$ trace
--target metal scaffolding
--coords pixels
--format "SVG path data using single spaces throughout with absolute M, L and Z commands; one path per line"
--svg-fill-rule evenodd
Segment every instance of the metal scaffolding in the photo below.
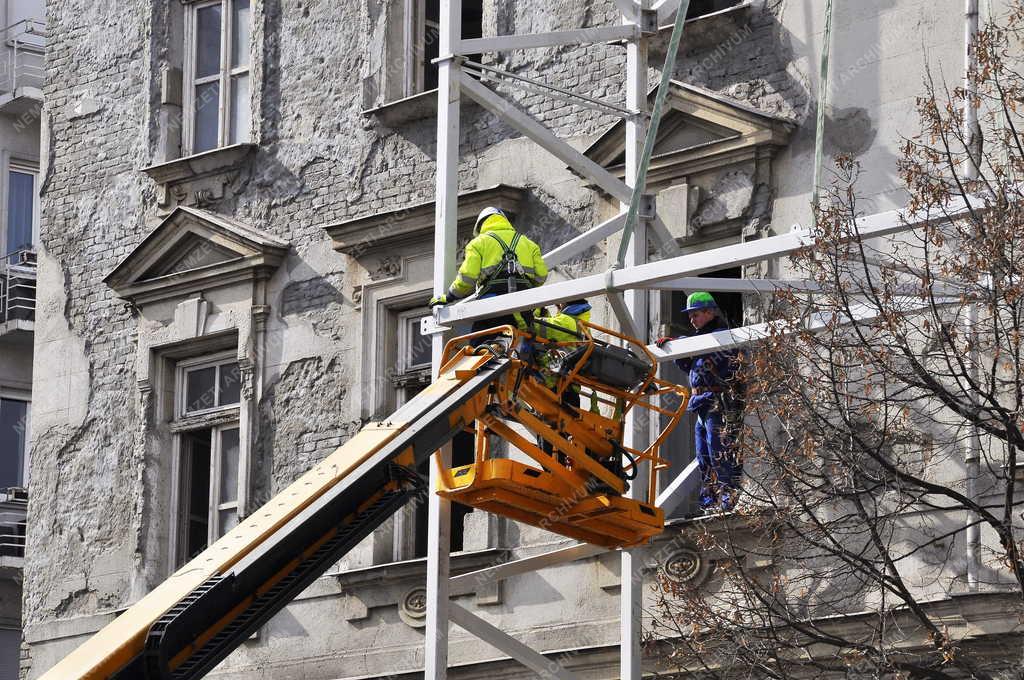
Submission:
M 460 113 L 463 93 L 620 202 L 620 214 L 544 254 L 549 267 L 567 261 L 614 234 L 623 234 L 619 256 L 609 271 L 485 300 L 469 301 L 435 310 L 433 323 L 425 323 L 425 332 L 433 334 L 433 367 L 437 374 L 443 345 L 443 332 L 456 322 L 484 318 L 589 296 L 606 296 L 624 333 L 642 338 L 648 337 L 649 291 L 691 289 L 764 293 L 780 289 L 814 292 L 815 284 L 809 281 L 694 278 L 703 273 L 784 257 L 811 242 L 811 234 L 797 226 L 785 234 L 681 256 L 674 239 L 657 215 L 653 198 L 643 191 L 660 115 L 689 5 L 689 0 L 613 0 L 621 16 L 621 25 L 540 34 L 461 39 L 461 0 L 440 0 L 439 69 L 434 294 L 441 295 L 455 275 Z M 542 676 L 569 679 L 576 677 L 571 672 L 448 599 L 452 584 L 485 584 L 603 553 L 604 548 L 581 544 L 450 578 L 450 501 L 431 493 L 429 501 L 429 535 L 433 537 L 428 549 L 425 678 L 446 679 L 449 625 L 453 622 Z M 625 103 L 603 102 L 465 59 L 469 55 L 526 50 L 561 45 L 583 45 L 624 40 L 626 50 Z M 626 122 L 626 174 L 623 182 L 589 159 L 473 75 L 532 91 L 545 90 L 556 98 L 621 116 Z M 637 680 L 641 677 L 640 642 L 642 583 L 634 553 L 625 549 L 622 553 L 620 678 Z M 782 329 L 767 322 L 675 341 L 649 349 L 661 361 L 707 353 L 760 340 Z M 892 211 L 859 219 L 857 225 L 862 238 L 881 237 L 908 230 L 935 219 L 949 219 L 969 206 L 951 204 L 939 215 Z M 648 42 L 674 14 L 675 24 L 653 112 L 648 110 Z M 682 492 L 699 472 L 695 461 L 683 469 L 656 499 L 667 513 L 680 504 Z M 812 314 L 804 321 L 806 329 L 817 330 L 836 325 L 836 317 Z M 645 425 L 638 421 L 625 430 L 635 439 L 626 446 L 644 446 Z M 838 323 L 853 323 L 872 318 L 872 311 L 855 309 Z M 646 262 L 650 239 L 668 257 L 658 262 Z M 438 465 L 431 465 L 431 484 L 437 485 Z M 908 297 L 908 311 L 913 311 L 914 301 Z M 449 459 L 448 450 L 436 454 Z

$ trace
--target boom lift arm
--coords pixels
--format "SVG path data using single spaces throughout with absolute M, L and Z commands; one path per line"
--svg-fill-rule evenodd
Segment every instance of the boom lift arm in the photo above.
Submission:
M 579 342 L 557 345 L 577 345 L 575 361 L 560 372 L 556 386 L 546 384 L 537 364 L 518 352 L 528 338 L 506 326 L 504 339 L 478 348 L 463 337 L 448 344 L 439 378 L 387 419 L 368 426 L 153 590 L 42 676 L 43 680 L 96 678 L 182 680 L 203 676 L 425 486 L 417 468 L 462 429 L 477 432 L 475 465 L 444 472 L 442 492 L 461 502 L 609 547 L 638 544 L 663 529 L 663 517 L 653 504 L 653 490 L 644 502 L 621 497 L 627 478 L 643 458 L 653 461 L 650 489 L 656 489 L 657 444 L 645 452 L 630 452 L 620 447 L 622 414 L 641 405 L 670 416 L 665 435 L 675 425 L 686 404 L 686 391 L 654 379 L 654 358 L 632 355 L 643 368 L 634 370 L 630 386 L 609 386 L 586 372 L 591 355 L 612 352 L 588 331 Z M 490 456 L 487 434 L 503 435 L 540 463 L 540 468 Z M 593 400 L 605 405 L 585 412 L 564 402 L 564 391 L 588 389 Z M 677 410 L 665 410 L 648 403 L 649 395 L 674 392 L 683 397 Z M 549 454 L 515 431 L 506 421 L 517 421 L 549 443 Z M 624 466 L 623 453 L 632 460 Z

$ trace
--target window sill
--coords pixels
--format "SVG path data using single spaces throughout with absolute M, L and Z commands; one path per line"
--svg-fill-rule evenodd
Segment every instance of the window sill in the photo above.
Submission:
M 244 143 L 223 147 L 140 169 L 158 184 L 170 184 L 189 179 L 194 179 L 223 172 L 237 167 L 244 163 L 258 146 L 252 143 Z
M 236 405 L 223 410 L 209 411 L 204 413 L 181 416 L 176 420 L 170 423 L 169 428 L 172 433 L 178 433 L 200 429 L 205 429 L 219 425 L 238 422 L 240 418 L 240 408 Z
M 20 86 L 15 89 L 0 95 L 0 113 L 15 117 L 20 117 L 38 110 L 43 101 L 42 88 L 34 86 Z
M 388 127 L 396 127 L 403 124 L 435 117 L 437 113 L 437 104 L 438 92 L 436 88 L 406 98 L 386 103 L 380 106 L 361 112 L 364 117 L 374 117 Z

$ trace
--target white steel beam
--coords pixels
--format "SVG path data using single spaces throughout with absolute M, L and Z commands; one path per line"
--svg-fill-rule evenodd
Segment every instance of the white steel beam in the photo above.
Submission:
M 630 337 L 643 339 L 641 335 L 641 329 L 646 326 L 640 326 L 631 311 L 634 307 L 634 303 L 628 300 L 622 292 L 616 291 L 611 291 L 607 293 L 607 300 L 612 311 L 619 323 L 621 332 Z
M 674 340 L 667 343 L 660 348 L 649 344 L 648 348 L 660 362 L 724 351 L 763 340 L 774 335 L 806 331 L 819 332 L 828 328 L 872 320 L 877 317 L 876 309 L 863 305 L 852 305 L 848 315 L 837 312 L 820 312 L 812 314 L 803 325 L 793 326 L 783 321 L 771 321 Z M 931 308 L 915 296 L 893 298 L 894 304 L 903 307 L 895 310 L 898 314 L 908 314 L 927 311 Z M 962 304 L 962 299 L 958 296 L 938 300 L 936 304 L 940 306 Z
M 625 121 L 625 179 L 632 192 L 619 208 L 628 214 L 616 260 L 618 266 L 636 266 L 647 262 L 649 220 L 640 216 L 640 204 L 645 201 L 646 174 L 649 157 L 644 152 L 645 139 L 650 139 L 656 130 L 658 121 L 654 118 L 649 126 L 646 117 L 638 116 Z M 629 549 L 620 551 L 620 680 L 640 680 L 642 669 L 641 645 L 643 598 L 643 582 L 640 553 Z M 646 113 L 648 109 L 648 39 L 643 37 L 627 44 L 626 83 L 626 108 Z M 623 333 L 631 337 L 646 339 L 648 332 L 648 291 L 634 289 L 621 293 L 609 291 L 607 297 L 619 321 Z M 649 421 L 639 415 L 636 408 L 627 415 L 623 436 L 623 446 L 641 450 L 647 447 L 649 436 Z M 645 483 L 640 474 L 626 495 L 636 498 Z M 615 269 L 606 272 L 606 284 L 614 283 Z M 652 0 L 640 0 L 638 8 L 642 11 L 649 8 Z M 648 464 L 643 471 L 652 474 Z
M 521 133 L 529 137 L 544 149 L 591 180 L 603 190 L 621 201 L 628 201 L 631 194 L 629 187 L 598 164 L 585 156 L 555 135 L 543 125 L 527 114 L 521 111 L 513 104 L 482 84 L 460 72 L 458 78 L 461 89 L 486 109 L 506 122 Z
M 611 26 L 579 29 L 546 33 L 498 36 L 473 39 L 464 39 L 457 54 L 466 55 L 543 48 L 563 45 L 592 44 L 620 40 L 632 40 L 639 36 L 639 27 L 634 24 Z
M 699 466 L 697 460 L 692 460 L 657 497 L 655 505 L 661 509 L 667 515 L 673 512 L 687 497 L 687 492 L 691 491 L 690 486 L 699 476 Z
M 625 223 L 627 217 L 626 213 L 620 213 L 614 217 L 596 226 L 543 255 L 545 262 L 549 268 L 556 266 L 583 253 L 604 239 L 621 230 Z
M 781 235 L 690 254 L 612 271 L 610 283 L 605 281 L 606 274 L 598 274 L 502 296 L 499 300 L 473 301 L 440 308 L 437 312 L 437 323 L 444 325 L 457 321 L 466 321 L 518 310 L 538 307 L 555 302 L 633 288 L 656 288 L 661 284 L 717 269 L 740 266 L 790 254 L 797 249 L 812 245 L 814 241 L 809 232 L 798 228 Z M 911 212 L 907 210 L 893 210 L 857 219 L 857 232 L 861 239 L 875 239 L 919 227 L 927 223 L 962 216 L 969 207 L 963 200 L 956 200 L 942 210 Z M 981 200 L 972 201 L 974 210 L 982 207 Z
M 556 678 L 560 680 L 576 680 L 577 676 L 565 669 L 557 660 L 548 658 L 519 641 L 457 604 L 453 603 L 450 606 L 451 621 L 497 649 L 536 673 L 542 678 Z M 432 677 L 426 674 L 426 678 Z
M 678 10 L 681 2 L 681 0 L 658 0 L 653 4 L 652 9 L 658 12 L 658 22 L 666 21 Z
M 440 308 L 436 313 L 438 323 L 445 325 L 458 320 L 469 320 L 552 304 L 556 302 L 640 287 L 655 288 L 665 282 L 725 268 L 736 267 L 787 255 L 814 242 L 809 232 L 797 228 L 788 233 L 741 243 L 613 271 L 610 282 L 606 282 L 606 274 L 598 274 L 548 285 L 535 289 L 513 293 L 485 301 L 473 301 Z M 856 230 L 861 239 L 882 237 L 914 229 L 929 223 L 962 217 L 968 208 L 967 202 L 958 198 L 944 208 L 913 212 L 905 209 L 889 211 L 856 219 Z M 970 208 L 977 210 L 983 207 L 981 199 L 972 199 Z
M 658 250 L 659 259 L 678 256 L 681 252 L 677 242 L 660 216 L 655 215 L 655 218 L 651 221 L 650 226 L 651 231 L 659 243 Z
M 584 559 L 607 552 L 607 548 L 584 543 L 579 543 L 570 546 L 489 567 L 450 578 L 452 588 L 469 586 L 480 587 L 548 567 Z
M 436 186 L 433 288 L 435 296 L 443 294 L 456 272 L 460 122 L 460 68 L 456 59 L 446 59 L 439 64 Z M 450 608 L 450 547 L 451 501 L 431 492 L 428 496 L 428 535 L 433 538 L 428 544 L 426 583 L 427 601 L 424 660 L 425 677 L 440 680 L 447 679 Z M 440 27 L 439 44 L 440 54 L 450 54 L 461 38 L 462 0 L 440 0 Z M 450 466 L 451 444 L 434 454 L 430 467 L 430 489 L 438 488 L 439 465 Z M 438 333 L 432 340 L 432 367 L 434 376 L 438 376 L 445 338 Z
M 606 292 L 641 287 L 657 287 L 657 284 L 724 268 L 740 266 L 787 254 L 810 243 L 809 235 L 801 230 L 786 234 L 723 247 L 613 271 L 550 284 L 534 289 L 512 293 L 482 301 L 476 300 L 439 308 L 435 312 L 438 323 L 445 325 L 461 320 L 472 320 L 594 295 L 602 295 Z
M 781 290 L 800 292 L 813 292 L 820 291 L 821 287 L 816 282 L 802 279 L 747 279 L 704 277 L 683 277 L 678 279 L 651 284 L 643 284 L 638 287 L 665 290 L 670 290 L 747 293 L 769 293 Z

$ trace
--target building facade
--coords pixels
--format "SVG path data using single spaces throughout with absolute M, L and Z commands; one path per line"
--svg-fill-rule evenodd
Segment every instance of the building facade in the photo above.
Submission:
M 21 608 L 29 470 L 33 336 L 35 315 L 36 249 L 39 239 L 39 198 L 40 127 L 46 34 L 44 2 L 3 2 L 0 13 L 4 42 L 0 50 L 0 227 L 0 679 L 18 678 L 22 632 Z
M 59 0 L 48 4 L 41 213 L 31 421 L 31 493 L 24 573 L 24 674 L 36 677 L 373 418 L 389 414 L 429 381 L 430 346 L 417 333 L 431 296 L 438 2 L 432 1 L 135 0 L 115 3 Z M 777 234 L 809 219 L 817 70 L 825 18 L 818 4 L 776 0 L 694 1 L 649 180 L 663 217 L 685 252 Z M 426 532 L 425 505 L 414 503 L 364 542 L 221 665 L 215 677 L 360 678 L 422 677 Z M 962 69 L 963 19 L 922 0 L 873 0 L 837 7 L 825 153 L 851 153 L 868 169 L 861 187 L 874 211 L 902 205 L 895 164 L 901 138 L 916 126 L 915 101 L 927 63 L 956 82 Z M 481 207 L 499 205 L 547 251 L 616 212 L 619 205 L 483 110 L 466 107 L 462 127 L 460 227 L 466 238 Z M 456 595 L 460 602 L 537 649 L 554 652 L 584 678 L 618 677 L 619 562 L 606 555 Z M 463 0 L 466 37 L 605 25 L 617 19 L 613 3 L 602 0 Z M 508 70 L 609 100 L 622 101 L 624 49 L 611 44 L 486 58 Z M 563 538 L 479 512 L 455 512 L 452 568 L 464 571 L 549 549 Z M 623 175 L 624 129 L 614 118 L 521 92 L 515 102 L 612 172 Z M 533 677 L 484 643 L 453 627 L 450 652 L 453 678 Z M 647 575 L 694 557 L 668 533 L 646 551 Z M 614 243 L 561 267 L 562 277 L 605 270 Z M 681 321 L 679 295 L 659 296 L 651 336 Z M 668 455 L 681 467 L 691 458 L 687 435 L 680 433 Z M 763 276 L 770 268 L 720 271 L 721 276 Z M 730 300 L 733 322 L 741 322 L 742 303 Z M 663 34 L 651 48 L 655 64 L 666 40 Z M 595 318 L 611 318 L 601 303 Z

